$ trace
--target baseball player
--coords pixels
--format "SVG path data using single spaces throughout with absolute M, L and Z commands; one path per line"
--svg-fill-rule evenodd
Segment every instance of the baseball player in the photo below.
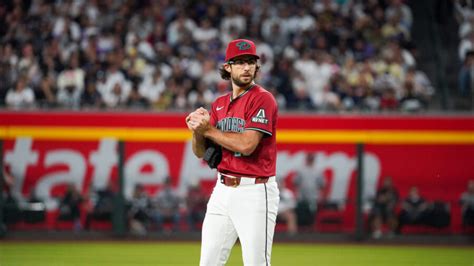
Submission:
M 241 244 L 244 265 L 270 265 L 272 244 L 279 200 L 279 190 L 275 179 L 276 159 L 276 127 L 278 112 L 276 102 L 272 94 L 254 82 L 259 67 L 255 44 L 251 40 L 238 39 L 230 42 L 226 50 L 225 62 L 220 69 L 221 78 L 231 81 L 232 92 L 216 99 L 209 112 L 201 107 L 187 116 L 186 121 L 188 127 L 193 133 L 192 145 L 195 155 L 208 161 L 210 167 L 217 167 L 217 181 L 208 204 L 202 230 L 202 240 L 200 266 L 226 265 L 232 247 L 238 238 Z M 222 157 L 219 164 L 220 153 Z

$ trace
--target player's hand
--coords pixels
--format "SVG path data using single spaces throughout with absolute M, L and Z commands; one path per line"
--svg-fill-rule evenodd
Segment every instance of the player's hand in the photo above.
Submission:
M 202 134 L 210 128 L 210 117 L 209 112 L 205 109 L 201 107 L 197 109 L 186 117 L 186 123 L 189 129 L 198 134 Z
M 193 116 L 192 114 L 191 121 L 193 123 L 192 128 L 192 130 L 198 134 L 203 134 L 208 130 L 209 130 L 211 126 L 210 123 L 210 116 L 206 109 L 202 110 L 197 110 Z
M 188 128 L 188 129 L 193 130 L 193 125 L 194 127 L 197 121 L 195 120 L 197 119 L 193 119 L 197 114 L 201 114 L 203 115 L 208 111 L 203 108 L 202 107 L 197 109 L 188 115 L 185 120 L 186 124 Z
M 208 109 L 207 111 L 205 108 L 201 107 L 197 109 L 196 109 L 195 113 L 196 112 L 203 115 L 209 115 Z
M 191 117 L 192 113 L 191 113 L 186 117 L 185 121 L 187 126 L 189 130 L 193 130 L 192 127 L 193 123 L 191 121 Z
M 193 124 L 192 127 L 193 131 L 197 133 L 198 134 L 204 135 L 205 132 L 211 128 L 210 122 L 210 118 L 208 114 L 202 115 L 203 114 L 199 114 L 193 119 L 195 120 L 192 119 Z

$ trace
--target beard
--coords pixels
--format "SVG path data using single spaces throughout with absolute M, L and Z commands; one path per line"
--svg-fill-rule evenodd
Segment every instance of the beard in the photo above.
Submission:
M 241 77 L 232 76 L 231 78 L 233 83 L 239 87 L 246 87 L 252 83 L 255 78 L 256 74 L 255 72 L 250 78 L 246 77 L 240 78 Z

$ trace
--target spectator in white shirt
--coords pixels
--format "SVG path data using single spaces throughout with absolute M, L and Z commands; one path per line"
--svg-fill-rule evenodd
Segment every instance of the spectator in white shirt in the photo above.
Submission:
M 206 107 L 210 107 L 212 102 L 215 99 L 214 94 L 206 84 L 201 80 L 197 82 L 196 90 L 192 90 L 187 96 L 187 100 L 189 104 L 192 108 Z
M 106 72 L 105 82 L 104 80 L 98 87 L 99 91 L 103 98 L 103 100 L 107 107 L 118 107 L 116 106 L 122 103 L 125 103 L 130 93 L 131 89 L 131 83 L 126 77 L 120 69 L 116 58 L 112 53 L 108 60 L 109 66 Z
M 386 15 L 387 21 L 393 15 L 398 14 L 400 17 L 400 21 L 402 26 L 406 28 L 409 32 L 413 23 L 413 16 L 410 7 L 403 3 L 405 1 L 399 0 L 391 0 L 389 5 L 386 10 Z
M 123 87 L 119 82 L 116 82 L 112 88 L 113 89 L 103 96 L 103 100 L 106 106 L 106 107 L 111 108 L 123 107 L 127 104 L 128 97 L 130 94 L 130 87 L 128 90 Z
M 157 103 L 160 99 L 161 95 L 165 89 L 165 79 L 162 74 L 160 69 L 156 68 L 152 76 L 150 77 L 146 77 L 139 87 L 139 94 L 152 104 Z
M 232 28 L 236 30 L 238 34 L 241 34 L 245 32 L 247 25 L 246 17 L 241 14 L 241 10 L 238 5 L 231 5 L 226 9 L 224 10 L 225 14 L 225 15 L 221 22 L 221 27 L 220 29 L 221 33 L 229 32 Z
M 72 20 L 69 16 L 65 15 L 66 16 L 60 16 L 55 19 L 52 31 L 53 36 L 59 38 L 67 36 L 72 39 L 69 41 L 79 41 L 81 36 L 81 29 L 79 25 L 79 24 Z
M 79 67 L 79 57 L 77 53 L 72 54 L 70 59 L 68 68 L 61 72 L 58 77 L 58 93 L 57 100 L 59 104 L 65 107 L 72 108 L 78 108 L 80 103 L 80 98 L 82 93 L 84 89 L 85 77 L 85 71 Z
M 296 234 L 298 230 L 297 217 L 295 209 L 297 204 L 295 194 L 290 189 L 285 186 L 285 179 L 279 179 L 278 184 L 280 191 L 280 200 L 278 210 L 278 214 L 277 219 L 284 221 L 287 225 L 287 230 L 288 234 L 292 235 Z
M 202 42 L 208 42 L 218 37 L 219 33 L 219 32 L 216 28 L 212 27 L 211 21 L 209 19 L 205 18 L 200 22 L 200 23 L 199 27 L 191 34 L 193 34 L 193 38 L 195 41 Z
M 195 31 L 196 27 L 197 27 L 194 21 L 186 16 L 184 13 L 180 13 L 176 19 L 172 22 L 170 24 L 167 29 L 167 38 L 168 44 L 174 47 L 174 46 L 179 45 L 179 44 L 182 40 L 184 35 L 190 34 Z
M 6 102 L 7 106 L 12 108 L 17 109 L 24 107 L 32 107 L 34 104 L 35 98 L 33 90 L 27 86 L 27 80 L 24 76 L 18 79 L 15 88 L 11 88 L 8 92 L 6 96 Z
M 203 62 L 202 67 L 202 72 L 201 81 L 205 83 L 206 86 L 211 87 L 216 87 L 217 85 L 221 80 L 219 72 L 217 71 L 218 67 L 216 67 L 216 63 L 215 60 L 207 59 L 206 58 Z

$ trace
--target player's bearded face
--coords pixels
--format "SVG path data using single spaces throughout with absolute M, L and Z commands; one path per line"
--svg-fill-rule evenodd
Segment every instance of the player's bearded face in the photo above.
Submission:
M 242 57 L 240 58 L 234 59 L 234 62 L 231 67 L 231 72 L 230 72 L 233 83 L 240 87 L 245 87 L 252 83 L 256 76 L 257 70 L 257 63 L 255 58 L 251 57 Z
M 240 87 L 245 87 L 249 85 L 255 78 L 256 74 L 256 70 L 254 69 L 253 68 L 252 72 L 246 72 L 242 73 L 242 71 L 233 71 L 231 72 L 231 76 L 233 83 Z

